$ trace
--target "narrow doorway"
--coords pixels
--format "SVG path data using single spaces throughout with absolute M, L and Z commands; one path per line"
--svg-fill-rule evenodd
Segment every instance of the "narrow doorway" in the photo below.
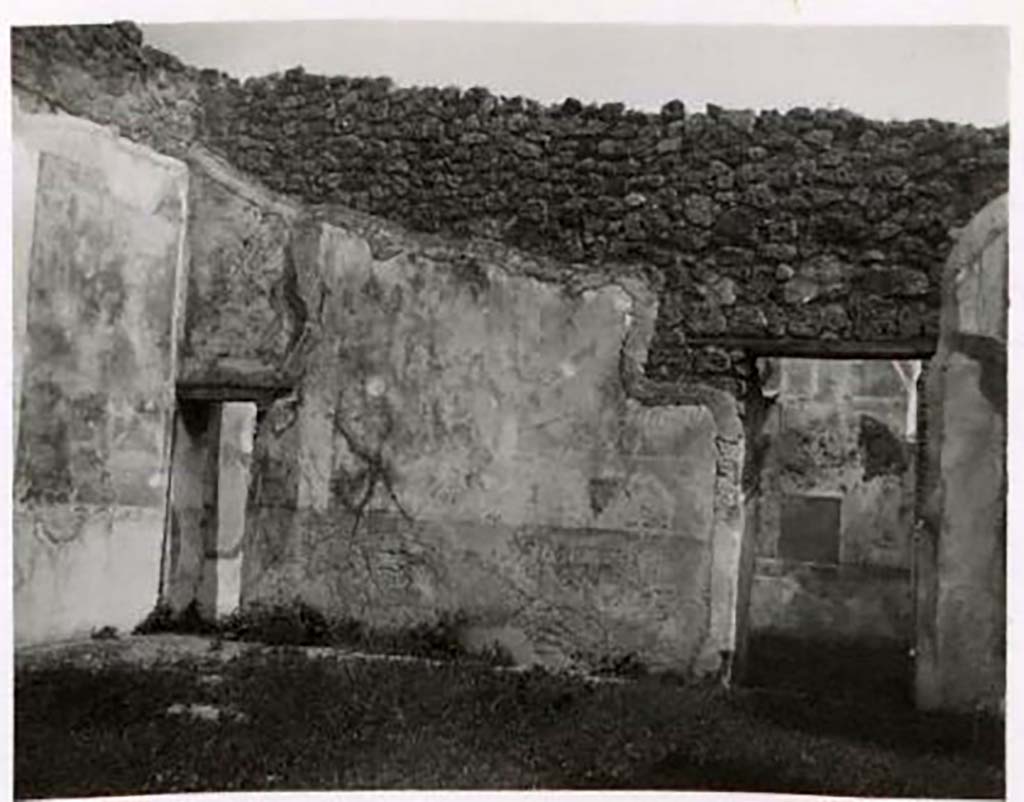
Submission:
M 912 678 L 914 533 L 919 466 L 918 431 L 918 381 L 923 365 L 918 360 L 772 358 L 759 361 L 765 409 L 756 447 L 760 455 L 753 512 L 753 557 L 746 613 L 746 661 L 743 684 L 811 694 L 863 696 L 900 704 L 910 700 Z
M 172 450 L 168 522 L 161 601 L 177 614 L 191 607 L 204 620 L 214 620 L 237 610 L 241 600 L 241 583 L 246 509 L 257 408 L 256 403 L 245 401 L 215 401 L 182 398 L 178 404 Z

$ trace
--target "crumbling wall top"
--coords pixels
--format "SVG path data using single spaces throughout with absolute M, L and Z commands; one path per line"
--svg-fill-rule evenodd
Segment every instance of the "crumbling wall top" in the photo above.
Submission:
M 909 352 L 926 352 L 938 334 L 939 276 L 959 225 L 1008 187 L 1008 127 L 985 129 L 932 120 L 877 122 L 843 110 L 732 111 L 713 106 L 692 114 L 677 100 L 654 113 L 631 110 L 618 103 L 585 105 L 573 99 L 549 107 L 525 98 L 496 96 L 484 88 L 397 88 L 386 78 L 325 77 L 296 70 L 240 81 L 216 71 L 195 69 L 144 44 L 136 26 L 122 25 L 14 29 L 13 72 L 15 84 L 73 113 L 118 126 L 123 134 L 173 154 L 198 141 L 271 189 L 316 204 L 343 205 L 426 232 L 496 240 L 571 265 L 636 264 L 660 286 L 661 304 L 647 372 L 659 379 L 698 374 L 741 383 L 733 351 L 749 342 L 851 344 Z

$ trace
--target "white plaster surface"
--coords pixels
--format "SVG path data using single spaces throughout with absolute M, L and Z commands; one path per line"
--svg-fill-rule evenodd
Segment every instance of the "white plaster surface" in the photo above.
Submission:
M 49 427 L 78 422 L 40 419 L 33 403 L 20 404 L 31 371 L 50 377 L 70 399 L 89 392 L 110 394 L 105 412 L 110 427 L 102 441 L 107 469 L 116 476 L 115 495 L 110 503 L 24 499 L 16 487 L 14 530 L 15 598 L 15 639 L 20 644 L 84 635 L 103 625 L 130 630 L 156 603 L 165 510 L 162 502 L 140 504 L 116 496 L 121 492 L 161 499 L 165 485 L 169 412 L 173 396 L 173 357 L 161 349 L 173 344 L 174 311 L 172 298 L 166 299 L 166 318 L 146 321 L 151 329 L 165 325 L 164 335 L 140 334 L 132 343 L 138 358 L 136 373 L 120 372 L 116 388 L 102 377 L 110 355 L 99 346 L 105 333 L 86 341 L 74 329 L 65 332 L 77 349 L 77 363 L 69 369 L 27 337 L 33 308 L 32 294 L 33 241 L 43 225 L 52 234 L 64 225 L 52 206 L 39 205 L 41 157 L 69 166 L 63 175 L 94 205 L 83 208 L 79 220 L 68 219 L 69 230 L 87 218 L 101 244 L 60 256 L 71 270 L 92 271 L 96 266 L 84 256 L 101 248 L 111 262 L 135 267 L 124 272 L 126 326 L 131 326 L 149 299 L 144 298 L 144 265 L 158 263 L 164 243 L 179 255 L 169 269 L 180 272 L 188 172 L 183 164 L 123 140 L 104 127 L 65 115 L 27 114 L 15 107 L 13 118 L 14 193 L 15 381 L 16 427 L 23 435 L 28 415 L 36 434 Z M 53 319 L 72 320 L 81 311 L 57 292 L 50 303 L 64 306 L 47 310 Z M 115 427 L 138 418 L 137 430 L 155 441 L 117 439 Z M 135 232 L 136 239 L 108 238 L 114 229 Z M 155 448 L 158 458 L 141 457 Z

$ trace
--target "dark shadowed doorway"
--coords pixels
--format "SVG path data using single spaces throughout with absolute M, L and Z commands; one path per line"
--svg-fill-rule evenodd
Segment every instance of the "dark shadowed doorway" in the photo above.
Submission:
M 759 361 L 764 402 L 759 427 L 750 446 L 758 456 L 748 514 L 753 516 L 749 547 L 753 550 L 747 575 L 746 650 L 740 680 L 744 685 L 831 696 L 852 695 L 896 703 L 910 702 L 913 670 L 914 616 L 913 589 L 914 537 L 919 466 L 919 382 L 923 366 L 919 360 L 768 358 Z

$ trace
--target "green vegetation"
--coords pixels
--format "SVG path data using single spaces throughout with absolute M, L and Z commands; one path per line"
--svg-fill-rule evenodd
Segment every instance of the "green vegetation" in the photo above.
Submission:
M 958 721 L 924 716 L 907 709 L 834 703 L 746 691 L 728 692 L 714 684 L 681 684 L 650 676 L 627 682 L 599 683 L 537 670 L 501 671 L 461 659 L 437 662 L 317 657 L 288 646 L 255 649 L 231 660 L 211 655 L 148 667 L 103 660 L 79 668 L 61 659 L 18 669 L 15 686 L 15 793 L 18 798 L 236 790 L 535 788 L 659 788 L 797 792 L 887 796 L 998 797 L 1003 794 L 1002 754 L 971 741 Z M 179 713 L 194 708 L 226 715 L 194 716 Z
M 463 645 L 461 634 L 468 622 L 464 614 L 441 614 L 433 621 L 406 627 L 386 629 L 372 627 L 352 618 L 328 618 L 315 608 L 298 600 L 284 604 L 253 604 L 216 622 L 205 620 L 193 603 L 177 614 L 160 605 L 135 630 L 136 634 L 174 633 L 211 635 L 224 639 L 243 640 L 278 646 L 332 646 L 371 653 L 404 655 L 429 659 L 482 661 L 492 665 L 511 665 L 512 659 L 499 644 L 471 653 Z

